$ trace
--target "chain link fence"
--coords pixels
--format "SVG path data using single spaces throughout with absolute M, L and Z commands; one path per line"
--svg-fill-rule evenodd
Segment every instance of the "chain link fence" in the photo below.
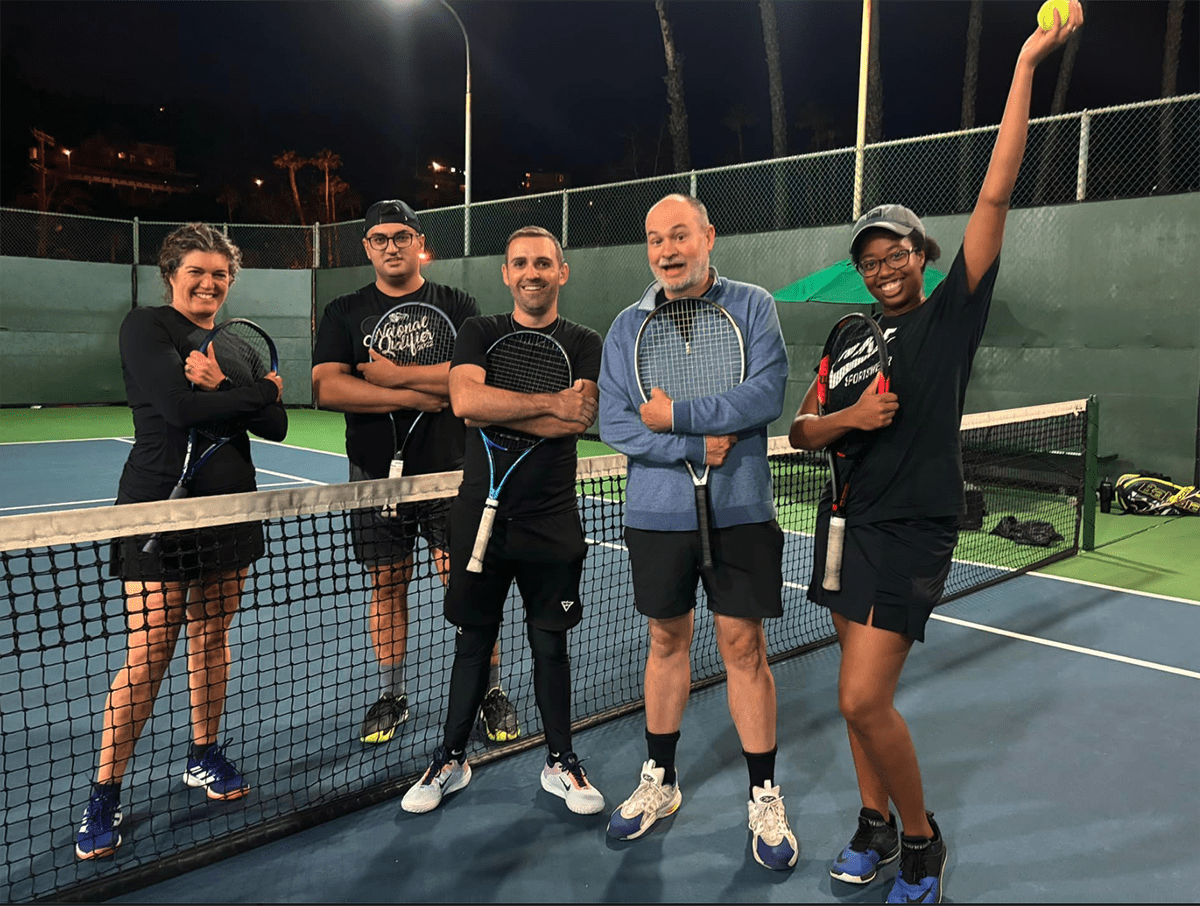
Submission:
M 564 247 L 581 248 L 642 243 L 644 212 L 665 193 L 682 192 L 702 199 L 721 235 L 758 234 L 851 222 L 857 213 L 883 201 L 900 200 L 923 216 L 967 213 L 972 208 L 988 164 L 998 128 L 994 126 L 868 145 L 861 152 L 861 188 L 855 190 L 860 153 L 850 148 L 624 182 L 420 212 L 430 254 L 435 260 L 502 254 L 508 234 L 522 226 L 539 225 L 560 236 Z M 1031 120 L 1024 163 L 1011 201 L 1016 208 L 1200 191 L 1200 93 L 1192 95 Z M 69 214 L 0 208 L 0 256 L 155 265 L 160 244 L 177 223 L 116 220 Z M 366 264 L 361 244 L 361 220 L 328 225 L 300 226 L 230 224 L 223 227 L 242 250 L 245 268 L 334 268 Z

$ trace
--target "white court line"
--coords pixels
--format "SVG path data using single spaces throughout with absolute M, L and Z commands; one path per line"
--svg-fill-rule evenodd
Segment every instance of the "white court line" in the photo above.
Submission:
M 1161 664 L 1050 640 L 941 615 L 934 613 L 932 619 L 976 630 L 1058 649 L 1137 666 L 1200 680 L 1200 672 L 1183 669 Z
M 106 503 L 110 503 L 114 502 L 115 498 L 104 498 L 100 499 L 71 501 L 59 503 L 44 503 L 27 505 L 0 507 L 0 512 L 7 512 L 11 511 L 50 508 L 70 508 L 93 504 Z
M 0 446 L 21 445 L 54 444 L 57 443 L 74 443 L 115 440 L 132 444 L 132 438 L 108 438 L 102 437 L 100 438 L 82 438 L 52 439 L 32 441 L 20 441 L 0 442 Z
M 1033 572 L 1037 577 L 1051 579 L 1058 581 L 1072 583 L 1125 594 L 1132 594 L 1162 600 L 1200 606 L 1200 601 L 1175 596 L 1171 596 L 1129 589 L 1068 577 L 1061 576 L 1040 572 Z
M 343 460 L 347 460 L 347 455 L 343 453 L 336 453 L 329 451 L 280 442 L 275 442 L 253 437 L 250 438 L 253 443 L 269 445 L 282 447 L 288 449 L 321 454 L 335 457 Z

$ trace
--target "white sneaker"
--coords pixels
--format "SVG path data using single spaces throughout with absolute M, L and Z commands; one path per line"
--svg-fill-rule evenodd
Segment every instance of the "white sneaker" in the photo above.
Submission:
M 679 808 L 682 798 L 677 775 L 675 784 L 663 784 L 665 769 L 657 767 L 653 760 L 647 760 L 642 767 L 641 781 L 631 796 L 611 815 L 607 831 L 609 836 L 622 840 L 636 839 L 646 833 L 656 821 L 672 814 Z
M 764 787 L 753 787 L 753 799 L 748 802 L 749 828 L 753 836 L 752 849 L 756 861 L 765 867 L 775 870 L 785 870 L 794 866 L 798 858 L 799 848 L 797 841 L 788 824 L 783 803 L 783 797 L 778 786 L 773 786 L 769 779 Z
M 401 801 L 402 809 L 412 813 L 424 813 L 435 809 L 446 795 L 466 787 L 471 779 L 471 769 L 465 758 L 461 761 L 452 758 L 445 746 L 439 746 L 434 753 L 432 763 L 420 780 L 407 791 Z
M 574 752 L 566 752 L 552 765 L 546 765 L 541 772 L 541 782 L 543 789 L 565 800 L 567 807 L 574 813 L 584 815 L 596 814 L 604 809 L 605 803 L 603 795 L 588 781 L 586 773 Z

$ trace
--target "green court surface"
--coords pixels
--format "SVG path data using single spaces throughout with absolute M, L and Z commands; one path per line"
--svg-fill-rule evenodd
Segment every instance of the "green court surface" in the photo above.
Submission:
M 110 437 L 132 437 L 133 431 L 130 409 L 124 406 L 61 406 L 40 408 L 0 408 L 0 442 L 22 442 L 83 439 Z M 301 408 L 288 409 L 289 426 L 286 443 L 293 446 L 344 454 L 344 422 L 342 413 Z M 580 456 L 594 456 L 613 453 L 606 445 L 593 441 L 579 441 Z

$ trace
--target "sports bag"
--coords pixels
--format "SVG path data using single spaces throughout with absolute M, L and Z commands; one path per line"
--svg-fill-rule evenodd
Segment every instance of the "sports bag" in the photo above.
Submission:
M 1159 473 L 1146 472 L 1124 474 L 1118 478 L 1114 486 L 1115 497 L 1123 512 L 1140 515 L 1200 515 L 1200 490 L 1194 487 L 1181 486 L 1172 482 L 1169 477 Z

